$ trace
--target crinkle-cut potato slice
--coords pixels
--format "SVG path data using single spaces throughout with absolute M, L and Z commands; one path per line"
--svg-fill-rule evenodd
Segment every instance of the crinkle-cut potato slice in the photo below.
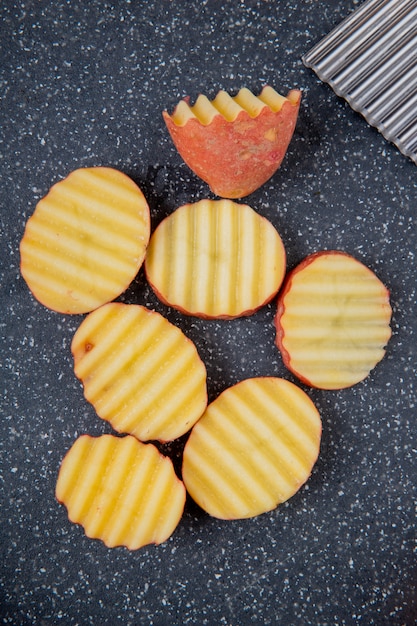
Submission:
M 117 432 L 135 435 L 141 441 L 158 440 L 163 442 L 173 440 L 188 432 L 201 415 L 207 406 L 206 369 L 193 342 L 178 328 L 158 313 L 142 306 L 120 303 L 109 303 L 88 314 L 75 333 L 71 345 L 76 376 L 82 381 L 85 397 L 94 407 L 99 416 L 110 423 Z
M 307 480 L 318 457 L 321 437 L 321 420 L 318 411 L 306 393 L 291 382 L 276 377 L 259 377 L 245 380 L 225 390 L 210 404 L 201 418 L 193 428 L 184 449 L 182 475 L 187 491 L 199 506 L 212 516 L 223 519 L 237 519 L 253 517 L 271 510 L 294 495 Z
M 143 262 L 150 235 L 150 213 L 148 204 L 141 190 L 128 176 L 117 170 L 107 167 L 78 168 L 64 179 L 52 186 L 46 196 L 39 201 L 32 216 L 28 219 L 20 247 L 22 275 L 35 298 L 48 308 L 64 314 L 79 314 L 88 312 L 120 295 L 135 277 Z
M 102 540 L 109 547 L 124 546 L 133 551 L 149 544 L 159 544 L 167 540 L 175 530 L 182 516 L 186 495 L 184 484 L 176 475 L 171 460 L 160 453 L 154 445 L 141 443 L 134 436 L 119 437 L 112 435 L 104 435 L 97 437 L 82 435 L 74 443 L 65 456 L 60 467 L 56 487 L 56 499 L 67 508 L 69 520 L 81 525 L 88 537 Z
M 268 302 L 276 295 L 285 275 L 286 253 L 280 236 L 273 225 L 247 205 L 224 199 L 220 200 L 203 200 L 180 207 L 161 222 L 151 236 L 145 262 L 145 269 L 148 281 L 159 298 L 165 303 L 187 314 L 205 318 L 232 318 L 251 314 Z
M 389 300 L 389 291 L 371 270 L 346 252 L 332 250 L 318 252 L 310 255 L 289 273 L 284 286 L 278 298 L 278 305 L 275 319 L 276 333 L 276 343 L 282 354 L 284 364 L 303 382 L 311 386 L 329 390 L 349 387 L 363 380 L 384 356 L 386 345 L 391 335 L 390 323 L 392 312 Z
M 171 115 L 167 111 L 163 111 L 163 117 L 176 149 L 190 169 L 209 185 L 211 189 L 216 195 L 226 198 L 241 198 L 250 194 L 266 182 L 279 168 L 285 155 L 295 129 L 302 93 L 296 89 L 291 90 L 285 97 L 276 92 L 271 86 L 265 86 L 259 96 L 255 96 L 248 88 L 243 88 L 233 97 L 221 89 L 212 102 L 204 95 L 199 96 L 194 105 L 190 105 L 190 101 L 188 97 L 180 101 Z

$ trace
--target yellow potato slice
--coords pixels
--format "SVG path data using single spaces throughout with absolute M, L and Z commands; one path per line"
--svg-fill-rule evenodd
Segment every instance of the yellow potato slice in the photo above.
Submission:
M 203 200 L 196 203 L 182 206 L 160 223 L 151 237 L 145 261 L 145 269 L 148 280 L 158 297 L 165 303 L 185 313 L 204 318 L 232 318 L 251 314 L 272 299 L 277 292 L 284 278 L 286 261 L 285 251 L 281 238 L 273 225 L 247 205 L 237 203 L 230 200 Z
M 177 527 L 183 512 L 186 493 L 183 483 L 177 478 L 171 460 L 160 453 L 154 445 L 142 443 L 132 436 L 120 437 L 105 435 L 98 437 L 82 435 L 74 443 L 64 458 L 59 471 L 56 487 L 56 499 L 67 507 L 69 520 L 81 525 L 89 538 L 101 539 L 107 547 L 125 546 L 132 551 L 149 544 L 159 544 L 167 540 Z
M 33 214 L 28 220 L 20 246 L 21 262 L 21 273 L 34 296 L 45 306 L 60 313 L 77 314 L 88 312 L 120 295 L 135 277 L 143 262 L 150 235 L 150 216 L 149 207 L 141 190 L 128 176 L 112 168 L 104 167 L 75 169 L 68 177 L 52 186 L 47 195 L 39 201 Z
M 212 516 L 223 519 L 236 519 L 253 517 L 271 510 L 294 495 L 307 480 L 318 457 L 321 437 L 321 421 L 319 413 L 305 392 L 292 383 L 283 379 L 271 377 L 259 377 L 245 380 L 227 389 L 210 404 L 201 418 L 193 428 L 184 450 L 182 476 L 187 490 L 196 503 Z
M 371 270 L 350 255 L 340 251 L 320 251 L 309 256 L 290 273 L 278 300 L 278 308 L 275 321 L 277 331 L 276 340 L 286 366 L 306 384 L 323 389 L 337 389 L 349 387 L 363 380 L 384 356 L 386 345 L 391 335 L 390 321 L 392 312 L 387 289 Z
M 71 350 L 74 358 L 74 372 L 83 384 L 85 397 L 94 407 L 100 417 L 110 422 L 116 431 L 131 434 L 143 441 L 155 440 L 170 441 L 186 433 L 201 416 L 207 405 L 206 368 L 200 358 L 193 342 L 179 329 L 158 313 L 142 306 L 119 303 L 109 303 L 88 314 L 72 338 Z

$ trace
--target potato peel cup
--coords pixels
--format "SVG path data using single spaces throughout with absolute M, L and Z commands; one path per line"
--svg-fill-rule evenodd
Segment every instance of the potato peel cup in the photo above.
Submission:
M 251 314 L 268 302 L 276 295 L 285 275 L 286 253 L 281 239 L 273 224 L 246 205 L 224 199 L 220 200 L 204 200 L 180 207 L 161 222 L 151 236 L 145 262 L 145 270 L 148 281 L 159 298 L 165 303 L 187 314 L 205 318 L 233 318 Z
M 142 441 L 158 440 L 162 442 L 173 440 L 188 432 L 204 411 L 207 404 L 206 369 L 193 342 L 178 328 L 160 314 L 139 305 L 109 303 L 90 313 L 83 321 L 75 333 L 70 347 L 74 358 L 74 372 L 83 384 L 85 398 L 93 405 L 99 417 L 109 422 L 117 432 L 132 434 Z
M 388 290 L 372 271 L 353 257 L 341 251 L 320 251 L 309 256 L 290 272 L 279 295 L 275 319 L 276 335 L 276 344 L 281 352 L 285 365 L 304 383 L 311 386 L 329 390 L 349 387 L 363 380 L 385 355 L 385 347 L 391 335 L 390 321 L 392 313 Z
M 150 214 L 148 204 L 141 190 L 129 177 L 115 169 L 106 167 L 76 169 L 64 179 L 52 186 L 46 196 L 39 201 L 32 216 L 28 219 L 20 247 L 22 275 L 35 298 L 45 306 L 57 312 L 68 314 L 82 314 L 93 310 L 119 296 L 129 285 L 136 275 L 143 262 L 150 235 Z
M 295 130 L 302 93 L 296 89 L 289 91 L 286 97 L 280 95 L 271 86 L 265 86 L 259 96 L 255 96 L 249 89 L 243 88 L 233 97 L 221 90 L 212 102 L 205 95 L 200 95 L 192 107 L 188 97 L 180 101 L 171 115 L 167 111 L 163 111 L 163 117 L 170 135 L 177 150 L 190 169 L 211 187 L 212 192 L 221 197 L 235 199 L 247 196 L 263 185 L 279 169 Z
M 124 546 L 133 551 L 149 544 L 159 544 L 167 540 L 175 530 L 182 516 L 186 497 L 184 485 L 177 477 L 171 460 L 160 453 L 154 445 L 141 443 L 133 436 L 119 437 L 107 434 L 97 437 L 82 435 L 74 443 L 64 458 L 60 467 L 56 487 L 56 499 L 67 508 L 69 520 L 82 526 L 87 537 L 101 540 L 108 547 Z
M 253 517 L 271 510 L 294 495 L 307 480 L 318 457 L 322 430 L 320 415 L 307 394 L 293 383 L 280 378 L 260 377 L 245 380 L 225 390 L 209 405 L 201 418 L 193 428 L 184 449 L 182 475 L 187 491 L 199 506 L 212 516 L 222 519 L 239 519 Z

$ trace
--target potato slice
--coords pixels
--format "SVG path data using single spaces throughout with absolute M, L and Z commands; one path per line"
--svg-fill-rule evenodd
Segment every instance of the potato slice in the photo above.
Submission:
M 290 273 L 278 300 L 278 306 L 275 322 L 277 332 L 276 343 L 282 354 L 284 362 L 289 369 L 306 384 L 323 389 L 337 389 L 349 387 L 363 380 L 383 357 L 385 353 L 385 347 L 391 335 L 390 322 L 392 312 L 387 289 L 371 270 L 350 255 L 340 251 L 322 251 L 309 256 Z
M 186 493 L 183 483 L 177 478 L 171 460 L 160 453 L 154 445 L 142 443 L 132 436 L 120 437 L 105 435 L 97 437 L 82 435 L 74 443 L 64 458 L 59 471 L 56 487 L 56 499 L 67 507 L 69 520 L 81 525 L 88 537 L 102 540 L 107 547 L 125 546 L 132 551 L 149 544 L 159 544 L 167 540 L 177 527 L 184 509 Z
M 85 397 L 94 407 L 100 417 L 110 422 L 116 431 L 131 434 L 143 441 L 153 440 L 170 441 L 190 430 L 207 406 L 206 368 L 200 358 L 193 342 L 184 335 L 182 331 L 158 313 L 142 306 L 119 303 L 109 303 L 88 314 L 72 338 L 71 350 L 74 358 L 74 372 L 83 384 Z
M 213 193 L 224 198 L 235 199 L 245 197 L 257 189 L 269 179 L 281 165 L 294 132 L 301 99 L 301 91 L 293 89 L 285 97 L 279 94 L 270 86 L 265 86 L 259 96 L 255 96 L 248 88 L 243 88 L 233 97 L 221 90 L 211 102 L 205 95 L 200 95 L 192 107 L 189 103 L 189 97 L 180 101 L 171 116 L 164 110 L 163 116 L 169 133 L 177 150 L 190 169 L 209 185 Z
M 251 314 L 272 299 L 281 285 L 285 274 L 286 254 L 281 238 L 272 224 L 247 205 L 225 200 L 204 200 L 180 207 L 161 222 L 151 237 L 145 261 L 145 269 L 148 281 L 161 301 L 186 313 L 205 318 L 230 318 Z
M 245 380 L 227 389 L 210 404 L 201 418 L 193 428 L 184 450 L 182 476 L 187 490 L 197 504 L 212 516 L 223 519 L 249 518 L 271 510 L 294 495 L 307 480 L 318 457 L 321 437 L 321 421 L 318 411 L 305 392 L 292 383 L 283 379 L 271 377 L 262 377 Z
M 77 314 L 88 312 L 120 295 L 135 277 L 143 261 L 150 234 L 150 216 L 148 204 L 141 190 L 128 176 L 114 169 L 106 167 L 94 167 L 75 170 L 68 177 L 54 185 L 45 197 L 40 200 L 27 223 L 20 247 L 21 261 L 21 273 L 34 296 L 48 308 L 62 313 Z

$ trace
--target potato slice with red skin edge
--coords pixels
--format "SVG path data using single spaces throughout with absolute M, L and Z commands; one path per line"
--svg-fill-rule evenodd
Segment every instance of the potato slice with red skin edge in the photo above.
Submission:
M 242 198 L 249 195 L 270 179 L 280 166 L 287 150 L 295 129 L 302 93 L 298 90 L 291 90 L 281 108 L 277 112 L 265 104 L 255 118 L 246 110 L 240 111 L 234 120 L 230 121 L 220 113 L 214 116 L 210 123 L 206 125 L 196 117 L 187 120 L 184 125 L 177 125 L 167 111 L 163 111 L 163 117 L 176 149 L 190 169 L 209 185 L 213 193 L 221 197 L 235 199 Z M 182 101 L 189 103 L 187 98 Z
M 185 487 L 175 473 L 172 461 L 160 453 L 154 445 L 141 443 L 134 436 L 118 437 L 110 434 L 97 437 L 82 435 L 76 440 L 63 459 L 58 475 L 56 487 L 56 499 L 67 508 L 69 520 L 82 526 L 87 536 L 104 542 L 107 547 L 125 546 L 130 550 L 135 550 L 149 544 L 159 544 L 167 540 L 175 530 L 182 516 L 186 497 Z
M 296 385 L 281 378 L 269 377 L 246 379 L 225 390 L 209 405 L 201 418 L 193 428 L 184 449 L 183 458 L 182 477 L 188 492 L 198 505 L 209 514 L 220 519 L 242 519 L 256 516 L 271 510 L 294 495 L 308 479 L 319 454 L 322 427 L 319 413 L 307 394 Z
M 385 347 L 391 335 L 390 321 L 392 312 L 389 300 L 389 291 L 372 271 L 352 256 L 342 251 L 331 250 L 317 252 L 307 257 L 288 274 L 278 298 L 275 320 L 276 334 L 276 344 L 281 352 L 284 363 L 302 382 L 310 386 L 325 389 L 339 389 L 349 387 L 365 379 L 385 354 Z
M 73 336 L 71 350 L 74 360 L 74 372 L 83 384 L 85 398 L 93 405 L 99 417 L 109 422 L 117 432 L 131 434 L 143 441 L 157 440 L 164 442 L 173 440 L 188 432 L 204 411 L 207 403 L 206 369 L 193 342 L 177 327 L 160 314 L 143 306 L 117 302 L 104 305 L 87 315 Z
M 107 167 L 79 168 L 51 187 L 46 196 L 39 201 L 32 216 L 28 219 L 20 247 L 22 275 L 35 298 L 45 306 L 57 312 L 68 314 L 79 314 L 86 313 L 119 296 L 129 285 L 136 275 L 143 262 L 150 235 L 150 214 L 148 204 L 141 190 L 128 176 L 117 170 Z
M 245 204 L 236 203 L 228 199 L 216 200 L 204 200 L 180 207 L 163 220 L 152 234 L 145 261 L 145 270 L 148 282 L 160 300 L 186 314 L 204 318 L 229 319 L 251 314 L 270 301 L 276 294 L 284 278 L 286 266 L 286 254 L 281 238 L 272 223 Z

